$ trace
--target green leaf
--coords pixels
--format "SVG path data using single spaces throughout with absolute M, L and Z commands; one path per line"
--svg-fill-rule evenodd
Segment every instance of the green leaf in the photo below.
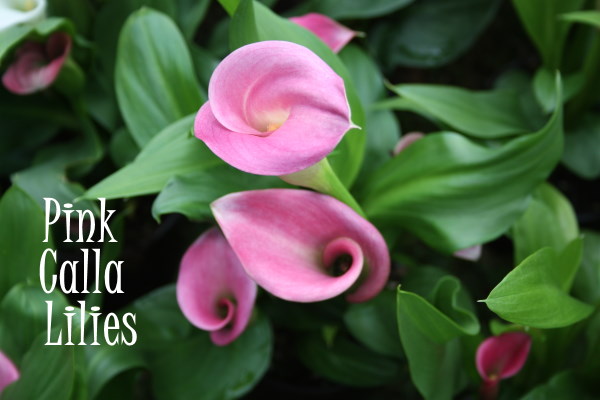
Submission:
M 569 399 L 592 400 L 597 397 L 593 391 L 587 391 L 582 381 L 573 370 L 565 370 L 556 374 L 547 382 L 538 386 L 519 399 L 522 400 L 550 400 Z
M 233 15 L 235 12 L 240 2 L 240 0 L 218 0 L 219 2 L 225 10 L 229 15 Z
M 588 317 L 593 310 L 591 306 L 573 298 L 566 291 L 579 263 L 576 248 L 581 245 L 580 239 L 575 239 L 562 254 L 558 254 L 554 249 L 548 247 L 541 249 L 527 258 L 506 276 L 491 292 L 485 302 L 490 309 L 504 319 L 513 323 L 544 329 L 557 328 L 570 325 Z
M 344 320 L 346 325 L 353 336 L 369 349 L 383 355 L 398 357 L 403 355 L 401 344 L 399 339 L 396 321 L 396 309 L 395 294 L 390 291 L 383 291 L 375 298 L 363 303 L 352 304 L 348 309 L 344 315 Z
M 213 167 L 223 163 L 202 142 L 189 134 L 193 124 L 194 115 L 190 115 L 170 125 L 152 139 L 140 153 L 133 162 L 103 180 L 91 188 L 83 196 L 90 199 L 103 197 L 109 199 L 135 196 L 159 192 L 172 177 Z
M 456 87 L 437 85 L 408 84 L 393 86 L 390 88 L 401 97 L 400 101 L 387 101 L 384 105 L 389 108 L 414 111 L 428 117 L 438 121 L 457 131 L 476 138 L 489 139 L 506 137 L 536 129 L 520 108 L 517 91 L 500 89 L 476 92 Z
M 497 0 L 420 0 L 415 2 L 400 13 L 399 17 L 376 25 L 375 29 L 368 36 L 378 58 L 388 71 L 399 65 L 404 66 L 422 68 L 438 67 L 453 61 L 468 49 L 493 18 L 501 2 Z
M 15 383 L 7 387 L 2 394 L 2 400 L 48 400 L 69 399 L 72 393 L 75 377 L 74 354 L 76 347 L 70 346 L 45 346 L 46 338 L 46 332 L 42 332 L 38 337 L 22 361 L 19 368 L 21 376 Z
M 577 121 L 575 126 L 566 132 L 565 139 L 565 150 L 563 155 L 562 162 L 573 172 L 582 178 L 591 180 L 600 177 L 600 153 L 597 148 L 600 141 L 600 117 L 593 114 L 585 114 L 581 120 Z
M 551 112 L 556 106 L 556 98 L 554 78 L 554 72 L 544 68 L 539 68 L 535 75 L 533 82 L 533 86 L 536 99 L 545 112 Z M 575 96 L 582 88 L 584 83 L 584 76 L 580 73 L 565 76 L 564 85 L 564 94 L 562 100 L 561 98 L 562 103 L 565 103 Z
M 242 0 L 237 8 L 230 25 L 230 48 L 235 49 L 253 42 L 269 40 L 281 40 L 293 42 L 307 47 L 320 57 L 339 75 L 344 79 L 347 96 L 351 110 L 352 119 L 355 124 L 363 128 L 363 130 L 353 129 L 347 132 L 341 142 L 328 157 L 330 163 L 343 184 L 349 187 L 356 177 L 362 163 L 365 143 L 365 115 L 351 78 L 345 66 L 329 47 L 312 33 L 284 18 L 278 16 L 260 3 L 250 0 Z
M 590 10 L 584 11 L 579 11 L 562 14 L 560 17 L 561 20 L 572 22 L 576 22 L 590 25 L 596 27 L 600 28 L 600 11 Z
M 305 337 L 300 343 L 298 349 L 298 356 L 305 365 L 318 374 L 333 381 L 352 386 L 365 387 L 379 386 L 397 381 L 400 376 L 400 366 L 396 360 L 382 356 L 358 345 L 345 337 L 337 336 L 330 347 L 320 335 L 313 334 Z
M 41 288 L 38 282 L 34 284 L 17 284 L 8 292 L 0 304 L 0 348 L 14 360 L 21 360 L 39 334 L 47 334 L 48 320 L 49 316 L 46 301 L 52 301 L 52 315 L 53 321 L 64 319 L 63 312 L 68 303 L 61 291 L 54 291 L 47 295 Z
M 177 175 L 170 179 L 160 193 L 153 204 L 152 211 L 154 218 L 158 219 L 163 215 L 169 213 L 180 213 L 191 219 L 205 219 L 211 217 L 210 203 L 218 198 L 230 193 L 248 190 L 264 189 L 283 186 L 283 182 L 279 178 L 270 176 L 258 176 L 245 173 L 226 165 L 222 165 L 208 170 L 195 171 L 185 175 Z
M 0 266 L 0 300 L 7 293 L 12 286 L 20 282 L 31 281 L 39 281 L 40 272 L 39 268 L 41 256 L 45 249 L 53 247 L 53 241 L 51 235 L 46 243 L 43 242 L 45 238 L 45 218 L 44 213 L 38 204 L 19 188 L 13 186 L 5 193 L 0 201 Z M 52 263 L 48 263 L 47 274 L 51 274 L 55 267 Z
M 574 294 L 579 298 L 588 303 L 597 304 L 600 302 L 600 235 L 596 232 L 588 231 L 583 234 L 583 252 L 581 265 L 576 275 L 573 287 Z
M 184 39 L 173 21 L 166 15 L 144 7 L 130 16 L 120 34 L 117 56 L 115 78 L 116 90 L 119 106 L 128 128 L 139 147 L 145 146 L 157 133 L 170 124 L 197 110 L 204 101 L 195 74 L 191 58 Z
M 367 19 L 385 15 L 405 7 L 415 0 L 319 0 L 314 2 L 314 11 L 327 15 L 332 18 L 337 19 Z
M 551 70 L 559 68 L 565 40 L 569 29 L 569 25 L 559 21 L 559 15 L 572 11 L 579 10 L 585 2 L 582 0 L 513 0 L 513 4 L 527 32 L 536 46 L 542 57 L 545 67 Z
M 439 299 L 450 303 L 454 308 L 452 312 L 455 316 L 462 314 L 461 319 L 472 319 L 463 327 L 424 298 L 416 294 L 404 291 L 399 289 L 397 296 L 397 315 L 398 327 L 403 348 L 408 360 L 411 378 L 416 387 L 426 400 L 439 400 L 452 399 L 457 392 L 466 384 L 466 378 L 462 363 L 462 349 L 460 339 L 463 335 L 476 333 L 474 327 L 480 328 L 474 315 L 466 317 L 469 313 L 461 307 L 457 307 L 457 292 L 460 288 L 460 283 L 456 278 L 444 277 L 438 281 L 437 287 L 429 297 L 436 297 L 435 292 L 439 293 Z
M 484 145 L 454 133 L 446 132 L 427 135 L 407 148 L 372 174 L 358 194 L 359 201 L 368 217 L 381 227 L 392 226 L 396 229 L 401 226 L 411 231 L 431 246 L 449 253 L 488 241 L 504 233 L 526 209 L 528 197 L 537 185 L 545 180 L 555 166 L 562 152 L 562 113 L 559 107 L 542 130 L 510 140 L 499 146 Z
M 576 216 L 570 203 L 559 191 L 549 184 L 543 183 L 536 189 L 527 210 L 515 224 L 513 228 L 513 240 L 515 247 L 515 264 L 519 263 L 529 255 L 544 247 L 552 247 L 559 253 L 563 251 L 567 245 L 579 236 L 579 231 Z

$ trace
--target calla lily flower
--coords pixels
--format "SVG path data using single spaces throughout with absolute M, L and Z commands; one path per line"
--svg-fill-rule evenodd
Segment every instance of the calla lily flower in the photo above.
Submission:
M 10 91 L 16 94 L 22 95 L 29 94 L 39 91 L 48 87 L 55 81 L 70 52 L 72 43 L 70 36 L 63 32 L 56 32 L 50 36 L 45 44 L 31 41 L 25 42 L 16 52 L 16 59 L 9 67 L 2 77 L 2 81 L 5 87 Z
M 305 15 L 296 17 L 289 18 L 289 20 L 313 33 L 323 41 L 327 46 L 331 48 L 333 52 L 337 53 L 357 35 L 358 33 L 340 24 L 334 20 L 322 14 L 316 13 L 310 13 Z
M 12 362 L 4 353 L 0 351 L 0 395 L 6 387 L 10 384 L 19 379 L 20 375 L 18 370 Z
M 257 292 L 256 284 L 247 276 L 237 257 L 218 228 L 212 228 L 199 237 L 186 252 L 181 262 L 177 285 L 177 295 L 178 303 L 183 313 L 190 322 L 197 327 L 211 332 L 210 337 L 214 344 L 221 346 L 229 344 L 242 334 L 249 322 L 252 312 Z
M 218 156 L 231 165 L 246 172 L 262 175 L 285 175 L 304 169 L 318 162 L 331 152 L 350 128 L 354 127 L 350 120 L 350 112 L 343 81 L 329 66 L 310 50 L 297 44 L 281 41 L 265 41 L 247 45 L 234 51 L 217 66 L 210 80 L 208 92 L 209 101 L 200 108 L 194 123 L 195 135 L 200 139 Z
M 455 257 L 470 261 L 476 262 L 480 259 L 482 251 L 482 245 L 476 245 L 467 248 L 456 251 L 454 254 Z
M 0 32 L 18 24 L 35 22 L 41 20 L 45 17 L 46 5 L 46 0 L 0 0 Z
M 314 192 L 294 189 L 268 189 L 229 194 L 213 202 L 211 206 L 214 216 L 249 276 L 260 286 L 277 297 L 295 302 L 313 302 L 331 298 L 348 291 L 347 300 L 353 302 L 365 301 L 377 295 L 385 285 L 390 271 L 390 259 L 385 241 L 376 228 L 345 204 L 329 196 Z
M 479 373 L 483 380 L 481 390 L 483 399 L 493 399 L 497 397 L 498 385 L 500 380 L 512 377 L 520 371 L 526 362 L 531 346 L 531 338 L 528 334 L 521 332 L 507 332 L 498 336 L 490 337 L 483 341 L 479 346 L 476 353 L 476 366 Z

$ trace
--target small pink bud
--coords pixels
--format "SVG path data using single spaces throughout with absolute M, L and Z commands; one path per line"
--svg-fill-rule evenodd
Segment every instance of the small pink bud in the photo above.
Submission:
M 70 52 L 71 46 L 71 37 L 63 32 L 56 32 L 49 37 L 45 44 L 31 41 L 25 42 L 16 52 L 16 59 L 7 69 L 2 78 L 2 82 L 7 89 L 15 94 L 24 95 L 33 93 L 49 87 L 56 79 Z
M 424 137 L 424 134 L 420 132 L 411 132 L 406 134 L 405 134 L 400 138 L 395 147 L 393 151 L 393 155 L 396 156 L 403 150 L 410 145 L 416 141 Z
M 454 254 L 455 257 L 470 261 L 476 262 L 480 259 L 482 251 L 482 246 L 480 245 L 477 245 L 456 251 Z
M 186 252 L 181 262 L 177 285 L 177 299 L 182 312 L 191 323 L 201 329 L 211 331 L 211 340 L 217 345 L 223 346 L 232 342 L 244 331 L 250 319 L 255 301 L 257 290 L 256 284 L 247 276 L 237 257 L 218 228 L 212 228 L 199 237 Z
M 317 13 L 310 13 L 305 15 L 296 17 L 289 18 L 289 20 L 310 31 L 322 40 L 327 46 L 331 48 L 333 52 L 337 53 L 358 34 L 354 31 L 340 24 L 334 20 L 324 15 Z
M 6 387 L 10 384 L 19 379 L 20 375 L 18 370 L 12 362 L 4 353 L 0 351 L 0 395 Z

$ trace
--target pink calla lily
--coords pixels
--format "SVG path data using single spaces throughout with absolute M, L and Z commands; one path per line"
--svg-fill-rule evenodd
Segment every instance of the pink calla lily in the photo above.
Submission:
M 310 50 L 297 44 L 281 41 L 266 41 L 247 45 L 234 51 L 217 66 L 210 80 L 208 92 L 209 101 L 200 108 L 194 124 L 195 134 L 217 155 L 231 165 L 246 172 L 263 175 L 281 175 L 293 173 L 313 165 L 329 154 L 353 125 L 350 120 L 350 112 L 343 81 L 329 66 Z
M 19 379 L 20 375 L 16 367 L 13 363 L 4 353 L 0 351 L 0 395 L 6 387 L 15 381 Z
M 16 52 L 16 60 L 11 64 L 2 77 L 2 81 L 5 87 L 10 91 L 16 94 L 23 95 L 30 94 L 46 88 L 54 82 L 69 54 L 72 44 L 70 36 L 62 32 L 58 32 L 51 35 L 45 44 L 31 41 L 24 43 Z
M 249 276 L 260 286 L 277 297 L 295 302 L 311 302 L 329 299 L 347 291 L 347 300 L 353 302 L 366 301 L 379 293 L 387 281 L 390 269 L 390 259 L 385 241 L 375 227 L 345 204 L 329 196 L 310 191 L 291 189 L 268 189 L 229 194 L 212 203 L 213 214 Z
M 356 32 L 340 24 L 334 20 L 322 14 L 316 13 L 310 13 L 305 15 L 296 17 L 288 18 L 294 23 L 312 32 L 324 42 L 327 46 L 331 48 L 333 52 L 337 53 L 357 35 Z
M 218 228 L 212 228 L 199 237 L 186 252 L 181 262 L 177 285 L 177 299 L 182 312 L 191 323 L 201 329 L 211 331 L 211 340 L 217 345 L 223 346 L 232 342 L 244 331 L 250 319 L 255 301 L 257 290 L 256 284 L 247 276 L 237 257 Z

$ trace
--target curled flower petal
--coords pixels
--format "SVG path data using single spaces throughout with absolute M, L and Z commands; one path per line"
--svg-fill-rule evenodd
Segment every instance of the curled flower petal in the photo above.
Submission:
M 41 20 L 45 17 L 46 5 L 46 0 L 4 0 L 0 2 L 0 32 L 18 24 L 35 22 Z
M 237 257 L 218 228 L 212 228 L 199 237 L 186 252 L 181 262 L 177 285 L 177 299 L 182 312 L 191 323 L 201 329 L 211 331 L 211 340 L 217 345 L 227 345 L 237 338 L 245 329 L 250 319 L 257 292 L 256 284 L 247 276 Z
M 337 53 L 358 34 L 356 32 L 340 24 L 334 20 L 322 14 L 316 13 L 310 13 L 305 15 L 296 17 L 289 18 L 289 20 L 299 25 L 312 32 L 331 48 L 333 52 Z
M 411 133 L 404 134 L 397 143 L 395 147 L 394 146 L 393 155 L 395 156 L 397 155 L 403 150 L 411 144 L 425 136 L 424 135 L 424 134 L 420 132 L 409 132 Z
M 18 370 L 12 362 L 4 353 L 0 351 L 0 395 L 5 388 L 5 387 L 19 379 L 20 375 Z
M 2 77 L 2 81 L 5 87 L 13 93 L 23 95 L 33 93 L 43 89 L 51 85 L 58 75 L 70 51 L 72 42 L 70 36 L 63 32 L 58 32 L 51 35 L 45 44 L 30 41 L 23 44 L 16 52 L 16 59 L 9 67 Z
M 476 358 L 476 364 L 478 372 L 484 381 L 498 381 L 513 376 L 521 370 L 527 359 L 531 344 L 531 339 L 528 334 L 521 332 L 509 332 L 498 336 L 490 337 L 483 341 L 477 349 Z
M 390 269 L 390 259 L 385 241 L 375 227 L 345 204 L 331 197 L 319 193 L 293 189 L 267 189 L 229 194 L 212 203 L 213 214 L 249 276 L 259 285 L 274 295 L 283 299 L 300 302 L 310 302 L 329 299 L 349 290 L 347 300 L 354 302 L 366 301 L 381 291 L 387 281 Z
M 481 256 L 482 250 L 482 246 L 480 245 L 477 245 L 456 251 L 454 254 L 455 257 L 474 262 L 479 260 Z
M 194 126 L 195 135 L 206 143 L 213 152 L 229 164 L 246 172 L 264 175 L 284 175 L 304 169 L 319 161 L 332 151 L 352 125 L 343 80 L 320 58 L 305 47 L 293 43 L 280 41 L 266 41 L 247 45 L 238 49 L 225 58 L 214 71 L 209 84 L 209 101 L 202 106 L 197 115 Z

